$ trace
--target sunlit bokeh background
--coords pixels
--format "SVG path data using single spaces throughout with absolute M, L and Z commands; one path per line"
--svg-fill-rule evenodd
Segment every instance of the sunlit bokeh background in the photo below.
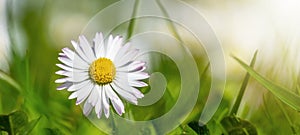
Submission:
M 18 109 L 25 110 L 29 115 L 30 120 L 44 114 L 38 126 L 34 128 L 33 133 L 38 133 L 40 129 L 49 129 L 47 133 L 60 132 L 67 134 L 81 134 L 87 133 L 103 134 L 100 130 L 95 127 L 82 115 L 80 107 L 75 106 L 74 102 L 67 99 L 69 92 L 55 92 L 56 86 L 53 81 L 59 77 L 53 74 L 58 68 L 53 65 L 58 62 L 57 55 L 60 49 L 64 47 L 71 47 L 70 41 L 77 39 L 93 16 L 105 8 L 119 1 L 115 0 L 92 0 L 88 1 L 70 0 L 0 0 L 0 69 L 10 75 L 27 91 L 15 96 L 14 92 L 8 92 L 3 89 L 13 89 L 7 84 L 0 86 L 0 114 L 7 114 Z M 226 86 L 222 106 L 230 109 L 234 103 L 246 72 L 231 56 L 234 55 L 249 63 L 255 51 L 258 50 L 258 54 L 255 69 L 264 76 L 282 86 L 299 91 L 300 77 L 300 7 L 300 1 L 296 0 L 238 0 L 234 1 L 226 0 L 180 0 L 184 3 L 198 11 L 206 20 L 210 24 L 224 51 L 226 66 Z M 254 80 L 250 79 L 237 116 L 250 121 L 256 126 L 259 133 L 264 134 L 285 134 L 300 133 L 299 113 L 282 103 L 267 90 Z M 197 52 L 194 52 L 194 56 L 202 60 L 196 63 L 200 65 L 199 69 L 203 69 L 207 61 L 207 55 L 197 56 Z M 29 75 L 30 81 L 26 80 L 24 69 L 27 57 L 29 60 Z M 165 27 L 149 23 L 142 27 L 156 27 Z M 217 120 L 222 113 L 221 109 L 214 115 Z M 19 99 L 19 95 L 27 97 L 22 104 L 23 98 Z M 279 103 L 286 111 L 278 109 Z M 198 113 L 192 120 L 194 121 L 199 117 Z M 295 128 L 295 132 L 291 130 L 291 123 Z M 63 110 L 66 105 L 71 110 Z M 193 22 L 193 16 L 190 16 L 190 21 Z M 1 80 L 0 85 L 6 83 Z M 182 35 L 186 39 L 191 38 Z M 214 128 L 219 126 L 207 126 Z M 10 102 L 12 96 L 14 101 Z M 188 17 L 189 14 L 182 14 Z M 214 129 L 210 129 L 213 134 Z M 114 18 L 119 16 L 110 16 Z

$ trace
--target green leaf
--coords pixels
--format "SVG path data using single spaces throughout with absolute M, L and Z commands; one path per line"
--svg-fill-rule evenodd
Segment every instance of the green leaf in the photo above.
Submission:
M 22 128 L 20 130 L 19 135 L 26 135 L 30 134 L 33 129 L 37 124 L 39 121 L 41 117 L 38 117 L 40 118 L 31 121 Z
M 227 117 L 226 116 L 223 120 L 222 118 L 221 124 L 223 127 L 226 133 L 226 134 L 231 135 L 256 135 L 258 134 L 256 128 L 249 122 L 245 120 L 243 120 L 239 118 L 232 115 Z
M 24 127 L 28 124 L 28 118 L 26 114 L 22 111 L 18 111 L 11 113 L 9 116 L 11 128 L 15 134 L 21 131 L 19 130 Z
M 22 135 L 28 135 L 36 125 L 40 118 L 39 118 L 35 120 L 30 121 L 32 122 L 28 122 L 28 117 L 26 113 L 22 111 L 17 111 L 12 113 L 11 113 L 8 115 L 0 115 L 0 131 L 5 131 L 10 135 L 17 135 L 15 134 Z
M 300 111 L 300 96 L 296 95 L 297 94 L 290 92 L 294 90 L 292 90 L 279 86 L 276 84 L 270 81 L 262 76 L 258 73 L 252 68 L 236 57 L 233 57 L 242 67 L 246 69 L 249 74 L 254 78 L 262 85 L 270 91 L 283 102 L 285 103 L 294 109 L 298 111 Z
M 206 125 L 200 126 L 198 122 L 194 121 L 195 122 L 191 122 L 188 124 L 190 128 L 194 130 L 197 134 L 202 135 L 210 135 L 209 129 L 208 129 Z
M 0 71 L 0 79 L 1 79 L 5 81 L 9 84 L 15 88 L 17 89 L 15 90 L 19 90 L 17 91 L 21 92 L 21 88 L 19 84 L 13 79 L 11 77 L 1 70 Z
M 43 129 L 45 130 L 45 134 L 48 135 L 63 135 L 63 134 L 59 129 L 55 128 L 56 129 L 48 128 Z
M 5 131 L 9 134 L 13 134 L 11 132 L 9 121 L 9 116 L 7 115 L 0 115 L 0 133 L 1 131 Z
M 14 112 L 8 115 L 1 115 L 0 118 L 0 131 L 5 131 L 10 135 L 12 135 L 18 133 L 20 128 L 24 127 L 28 122 L 28 118 L 26 114 L 24 112 L 20 111 L 15 111 L 17 112 Z

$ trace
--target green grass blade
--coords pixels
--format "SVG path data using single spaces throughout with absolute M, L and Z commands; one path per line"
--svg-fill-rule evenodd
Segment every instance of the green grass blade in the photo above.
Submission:
M 205 74 L 208 70 L 210 66 L 210 63 L 207 63 L 202 73 L 201 74 L 201 79 L 204 79 Z
M 20 92 L 21 92 L 21 88 L 19 84 L 12 78 L 4 72 L 1 70 L 0 71 L 0 79 L 4 80 L 5 81 L 12 86 L 17 90 Z
M 219 115 L 216 120 L 216 122 L 220 123 L 222 120 L 222 119 L 226 117 L 229 111 L 228 107 L 227 109 L 226 107 Z
M 278 105 L 281 111 L 284 115 L 289 124 L 291 128 L 292 133 L 295 135 L 297 134 L 296 131 L 296 130 L 293 123 L 288 114 L 288 113 L 284 108 L 282 102 L 281 102 L 278 100 L 276 100 L 276 102 Z
M 130 20 L 127 32 L 127 39 L 128 41 L 131 37 L 134 31 L 135 21 L 136 23 L 136 18 L 135 18 L 137 13 L 139 2 L 139 0 L 136 0 L 134 6 L 133 12 L 132 13 L 131 20 Z
M 264 94 L 263 97 L 263 106 L 262 106 L 264 111 L 263 111 L 266 117 L 270 122 L 271 123 L 275 122 L 274 121 L 271 116 L 271 113 L 267 107 L 268 107 L 267 104 L 266 98 L 266 94 Z
M 300 72 L 299 72 L 297 77 L 296 86 L 296 93 L 299 94 L 300 94 Z
M 177 31 L 175 26 L 174 25 L 171 21 L 172 20 L 168 20 L 168 26 L 170 31 L 174 34 L 175 38 L 176 38 L 180 41 L 182 42 L 182 40 L 179 35 Z M 156 2 L 163 14 L 166 18 L 170 18 L 168 13 L 166 9 L 164 7 L 160 0 L 156 0 Z
M 258 73 L 251 67 L 246 64 L 242 61 L 236 57 L 233 57 L 248 73 L 262 85 L 272 93 L 283 102 L 285 103 L 294 109 L 298 111 L 300 111 L 300 96 L 296 95 L 297 94 L 290 92 L 294 90 L 292 90 L 282 87 L 276 84 L 265 78 Z
M 233 107 L 230 113 L 230 114 L 235 115 L 236 115 L 240 105 L 242 99 L 246 89 L 247 85 L 249 81 L 250 76 L 248 72 L 247 73 L 244 79 L 241 87 L 237 98 Z M 254 55 L 251 61 L 250 67 L 254 68 L 252 67 L 254 67 L 257 55 L 257 51 L 258 52 L 257 50 L 254 54 Z

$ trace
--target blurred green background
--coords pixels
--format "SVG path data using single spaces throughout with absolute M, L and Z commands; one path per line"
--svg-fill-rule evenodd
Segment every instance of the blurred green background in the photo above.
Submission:
M 239 0 L 233 1 L 221 0 L 181 0 L 198 10 L 204 16 L 215 31 L 224 50 L 226 65 L 226 84 L 224 96 L 218 110 L 211 121 L 204 126 L 198 126 L 198 120 L 207 98 L 211 83 L 209 61 L 205 52 L 192 51 L 200 45 L 192 39 L 178 32 L 191 51 L 198 66 L 201 85 L 197 103 L 193 110 L 180 126 L 168 134 L 247 134 L 256 134 L 250 131 L 256 130 L 260 134 L 300 134 L 300 121 L 299 112 L 285 103 L 254 79 L 250 78 L 239 106 L 235 118 L 240 117 L 238 124 L 229 127 L 220 121 L 233 115 L 229 113 L 235 102 L 247 71 L 231 57 L 231 53 L 250 64 L 255 50 L 259 51 L 254 69 L 265 77 L 270 79 L 274 83 L 292 90 L 293 95 L 299 95 L 300 75 L 299 68 L 300 64 L 299 49 L 299 29 L 300 17 L 298 17 L 300 2 L 293 0 L 253 0 Z M 70 47 L 70 40 L 76 40 L 88 22 L 93 16 L 106 7 L 118 1 L 114 0 L 91 0 L 87 1 L 77 0 L 0 0 L 0 27 L 0 60 L 1 64 L 0 85 L 0 130 L 8 129 L 7 124 L 10 129 L 21 134 L 28 132 L 34 134 L 105 134 L 97 128 L 83 115 L 80 107 L 75 105 L 75 101 L 66 99 L 70 93 L 66 91 L 56 91 L 57 84 L 53 81 L 60 77 L 53 73 L 59 69 L 54 65 L 58 62 L 57 57 L 62 47 Z M 175 103 L 178 96 L 180 84 L 180 77 L 175 64 L 169 58 L 159 55 L 153 55 L 151 63 L 152 67 L 151 72 L 158 71 L 164 74 L 168 79 L 167 91 L 159 102 L 147 107 L 129 106 L 134 115 L 133 120 L 150 120 L 165 114 Z M 18 114 L 17 117 L 25 121 L 15 127 L 6 122 L 7 116 L 16 117 L 10 114 L 19 110 L 25 113 Z M 126 32 L 128 24 L 119 29 Z M 150 88 L 144 88 L 142 92 L 147 92 Z M 25 116 L 20 115 L 27 115 L 28 121 L 24 120 Z M 250 125 L 241 122 L 246 120 Z M 151 114 L 143 114 L 151 110 Z M 1 134 L 6 134 L 4 130 Z

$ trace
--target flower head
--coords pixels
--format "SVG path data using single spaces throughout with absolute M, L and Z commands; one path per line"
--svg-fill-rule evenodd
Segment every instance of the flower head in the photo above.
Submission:
M 135 87 L 144 87 L 148 85 L 141 80 L 149 78 L 148 74 L 143 71 L 146 69 L 145 62 L 136 60 L 139 50 L 130 48 L 130 43 L 123 44 L 123 38 L 119 36 L 114 37 L 110 35 L 107 42 L 104 41 L 102 33 L 96 33 L 92 46 L 84 36 L 79 36 L 79 42 L 71 41 L 75 51 L 68 48 L 63 48 L 58 58 L 61 63 L 56 65 L 62 69 L 55 73 L 66 77 L 55 80 L 56 83 L 63 83 L 56 90 L 60 90 L 66 89 L 72 93 L 69 97 L 69 99 L 77 98 L 76 105 L 78 105 L 84 102 L 83 111 L 86 116 L 89 115 L 93 107 L 99 119 L 104 111 L 105 117 L 109 117 L 110 102 L 115 110 L 121 116 L 125 111 L 124 105 L 120 98 L 120 97 L 134 104 L 137 104 L 137 99 L 145 96 Z

